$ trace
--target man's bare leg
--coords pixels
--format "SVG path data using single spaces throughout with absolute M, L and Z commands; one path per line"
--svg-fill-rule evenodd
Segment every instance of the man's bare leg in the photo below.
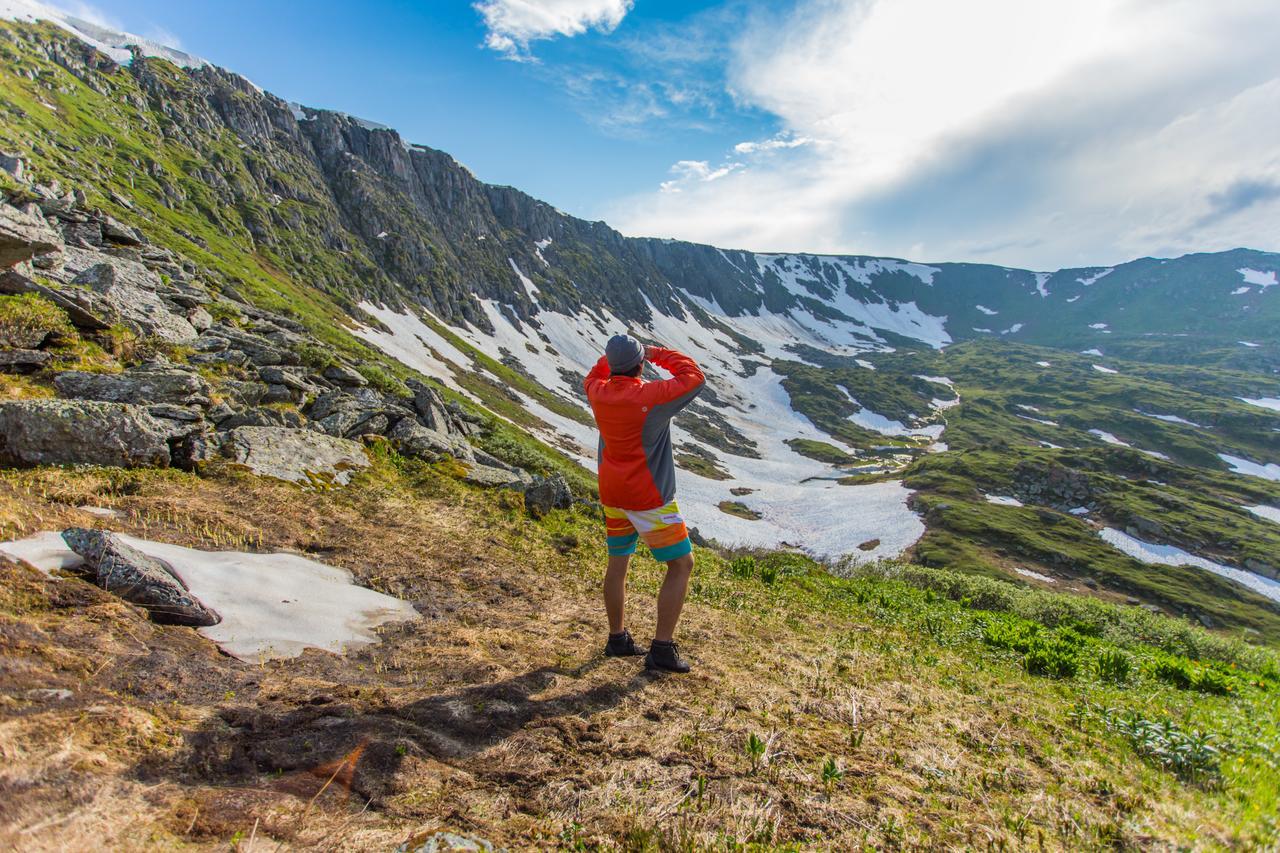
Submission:
M 604 598 L 611 636 L 619 634 L 624 630 L 624 614 L 626 591 L 626 577 L 631 555 L 609 555 L 604 582 Z
M 657 604 L 657 624 L 655 632 L 655 640 L 659 642 L 671 642 L 685 600 L 694 563 L 693 554 L 688 554 L 667 562 L 667 573 L 658 595 Z

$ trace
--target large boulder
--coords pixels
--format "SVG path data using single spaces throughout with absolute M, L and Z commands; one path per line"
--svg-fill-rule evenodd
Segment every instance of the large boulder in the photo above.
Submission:
M 462 478 L 465 482 L 478 486 L 488 488 L 509 487 L 518 488 L 524 486 L 524 480 L 519 474 L 505 469 L 476 464 L 469 466 Z
M 67 398 L 150 404 L 168 404 L 209 406 L 209 385 L 196 373 L 169 367 L 142 367 L 117 374 L 68 371 L 58 374 L 54 379 L 54 384 L 60 395 Z
M 71 400 L 0 401 L 0 465 L 25 466 L 68 464 L 91 464 L 120 467 L 167 466 L 170 461 L 170 428 L 140 407 L 123 403 Z
M 215 625 L 221 621 L 219 614 L 202 604 L 164 562 L 144 554 L 109 532 L 80 528 L 69 528 L 61 536 L 70 548 L 85 559 L 87 566 L 95 572 L 97 584 L 104 589 L 148 610 L 156 622 L 200 627 Z
M 104 298 L 124 322 L 144 333 L 174 343 L 192 343 L 197 337 L 197 331 L 184 316 L 174 313 L 158 294 L 164 285 L 157 275 L 139 262 L 100 253 L 93 253 L 83 250 L 68 250 L 68 256 L 75 252 L 77 256 L 92 255 L 97 262 L 85 268 L 72 279 L 73 284 L 87 287 Z M 78 262 L 83 263 L 84 257 L 78 257 Z
M 61 249 L 62 242 L 58 235 L 40 218 L 24 212 L 10 205 L 0 203 L 0 268 L 7 268 L 31 259 L 38 255 Z
M 563 475 L 557 473 L 547 477 L 535 477 L 532 483 L 525 487 L 525 502 L 527 511 L 535 518 L 541 518 L 553 509 L 567 509 L 572 505 L 573 497 L 569 485 Z
M 223 455 L 257 474 L 293 482 L 315 485 L 347 485 L 354 470 L 368 467 L 370 463 L 361 445 L 353 441 L 331 436 L 312 430 L 277 427 L 245 426 L 231 430 L 222 441 Z
M 404 418 L 393 427 L 388 436 L 396 448 L 402 453 L 432 461 L 445 454 L 466 462 L 474 462 L 474 455 L 471 447 L 467 442 L 439 431 L 427 428 L 411 418 Z

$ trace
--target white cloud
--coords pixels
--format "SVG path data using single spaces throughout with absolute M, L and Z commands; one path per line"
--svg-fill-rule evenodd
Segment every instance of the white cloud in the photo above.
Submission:
M 681 181 L 682 193 L 658 191 L 617 202 L 607 216 L 626 233 L 673 236 L 744 248 L 927 254 L 929 259 L 992 260 L 1040 268 L 1116 261 L 1139 255 L 1236 246 L 1274 247 L 1280 219 L 1280 33 L 1274 0 L 1042 0 L 806 0 L 781 17 L 758 21 L 741 36 L 727 68 L 728 87 L 743 106 L 770 112 L 785 130 L 774 138 L 737 144 L 725 157 L 754 157 L 751 165 L 713 182 Z
M 737 154 L 752 154 L 770 151 L 800 147 L 814 142 L 812 138 L 801 136 L 791 136 L 787 134 L 780 134 L 772 138 L 759 141 L 746 141 L 736 144 L 733 149 Z
M 529 59 L 528 49 L 531 42 L 558 36 L 569 37 L 580 35 L 593 28 L 608 33 L 616 28 L 631 9 L 634 0 L 478 0 L 472 7 L 482 15 L 487 31 L 485 45 L 513 59 Z
M 682 160 L 677 162 L 671 167 L 670 171 L 675 177 L 660 184 L 660 191 L 664 193 L 681 192 L 685 185 L 697 183 L 710 183 L 725 177 L 744 166 L 741 162 L 728 163 L 713 169 L 707 161 Z

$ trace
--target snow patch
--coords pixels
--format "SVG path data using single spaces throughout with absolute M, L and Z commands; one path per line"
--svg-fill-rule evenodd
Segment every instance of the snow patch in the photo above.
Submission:
M 1118 371 L 1101 365 L 1093 364 L 1092 367 L 1095 371 L 1105 374 L 1112 374 L 1110 375 L 1118 374 Z
M 1017 566 L 1014 570 L 1017 574 L 1043 582 L 1052 584 L 1056 584 L 1058 580 L 1038 572 Z
M 198 629 L 202 635 L 214 641 L 227 654 L 248 662 L 297 657 L 305 648 L 316 648 L 339 654 L 380 641 L 373 629 L 383 623 L 417 619 L 417 613 L 411 604 L 355 584 L 351 572 L 289 553 L 208 552 L 116 534 L 128 545 L 167 563 L 197 599 L 223 616 L 219 624 Z M 45 572 L 74 565 L 80 558 L 64 544 L 59 550 L 54 543 L 63 541 L 58 533 L 50 532 L 16 542 L 0 543 L 0 551 L 16 555 Z
M 1248 348 L 1258 348 L 1262 345 L 1254 342 L 1244 341 L 1238 341 L 1239 344 Z
M 1277 285 L 1277 273 L 1274 271 L 1261 271 L 1249 268 L 1241 268 L 1237 270 L 1247 284 L 1256 285 L 1260 286 L 1264 290 L 1269 287 Z
M 1086 287 L 1090 286 L 1113 272 L 1115 268 L 1106 268 L 1101 271 L 1089 276 L 1079 277 L 1075 280 Z M 1072 301 L 1079 298 L 1078 296 L 1068 301 Z
M 1098 348 L 1093 348 L 1082 351 L 1081 354 L 1095 356 L 1102 356 L 1103 354 Z
M 1247 286 L 1239 287 L 1232 291 L 1231 295 L 1242 295 L 1247 294 L 1251 292 L 1252 288 Z
M 997 315 L 999 312 L 995 310 L 990 309 L 982 305 L 976 305 L 975 308 L 984 314 L 991 316 Z
M 1219 453 L 1219 458 L 1229 466 L 1234 473 L 1252 476 L 1274 481 L 1280 481 L 1280 464 L 1272 463 L 1256 463 L 1243 458 Z
M 1280 525 L 1280 508 L 1264 505 L 1257 505 L 1255 506 L 1246 507 L 1247 510 L 1256 516 Z
M 1099 330 L 1108 329 L 1108 323 L 1096 323 L 1094 324 L 1090 324 L 1089 327 L 1090 329 Z
M 1131 445 L 1118 438 L 1114 434 L 1098 429 L 1089 429 L 1088 433 L 1100 439 L 1104 442 L 1108 444 L 1129 448 Z
M 1257 398 L 1245 398 L 1241 397 L 1240 400 L 1251 405 L 1280 412 L 1280 398 L 1271 397 Z
M 1197 428 L 1204 428 L 1201 425 L 1175 415 L 1159 414 L 1148 412 L 1138 409 L 1132 410 L 1138 414 L 1165 422 L 1179 424 Z
M 986 502 L 997 505 L 1016 507 L 1021 507 L 1025 505 L 1016 498 L 1009 496 L 988 495 L 984 495 Z
M 1053 273 L 1042 272 L 1040 273 L 1035 273 L 1035 287 L 1038 294 L 1043 298 L 1047 298 L 1050 294 L 1045 285 Z
M 1103 528 L 1098 532 L 1101 538 L 1121 552 L 1141 562 L 1154 565 L 1189 566 L 1203 569 L 1237 582 L 1275 601 L 1280 601 L 1280 582 L 1240 569 L 1220 564 L 1192 554 L 1174 546 L 1145 542 L 1114 528 Z

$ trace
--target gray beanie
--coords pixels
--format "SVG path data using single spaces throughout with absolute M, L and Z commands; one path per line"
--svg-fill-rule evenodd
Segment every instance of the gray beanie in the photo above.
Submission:
M 605 347 L 605 355 L 612 372 L 616 374 L 629 372 L 643 361 L 645 352 L 644 346 L 634 338 L 624 334 L 612 336 Z

